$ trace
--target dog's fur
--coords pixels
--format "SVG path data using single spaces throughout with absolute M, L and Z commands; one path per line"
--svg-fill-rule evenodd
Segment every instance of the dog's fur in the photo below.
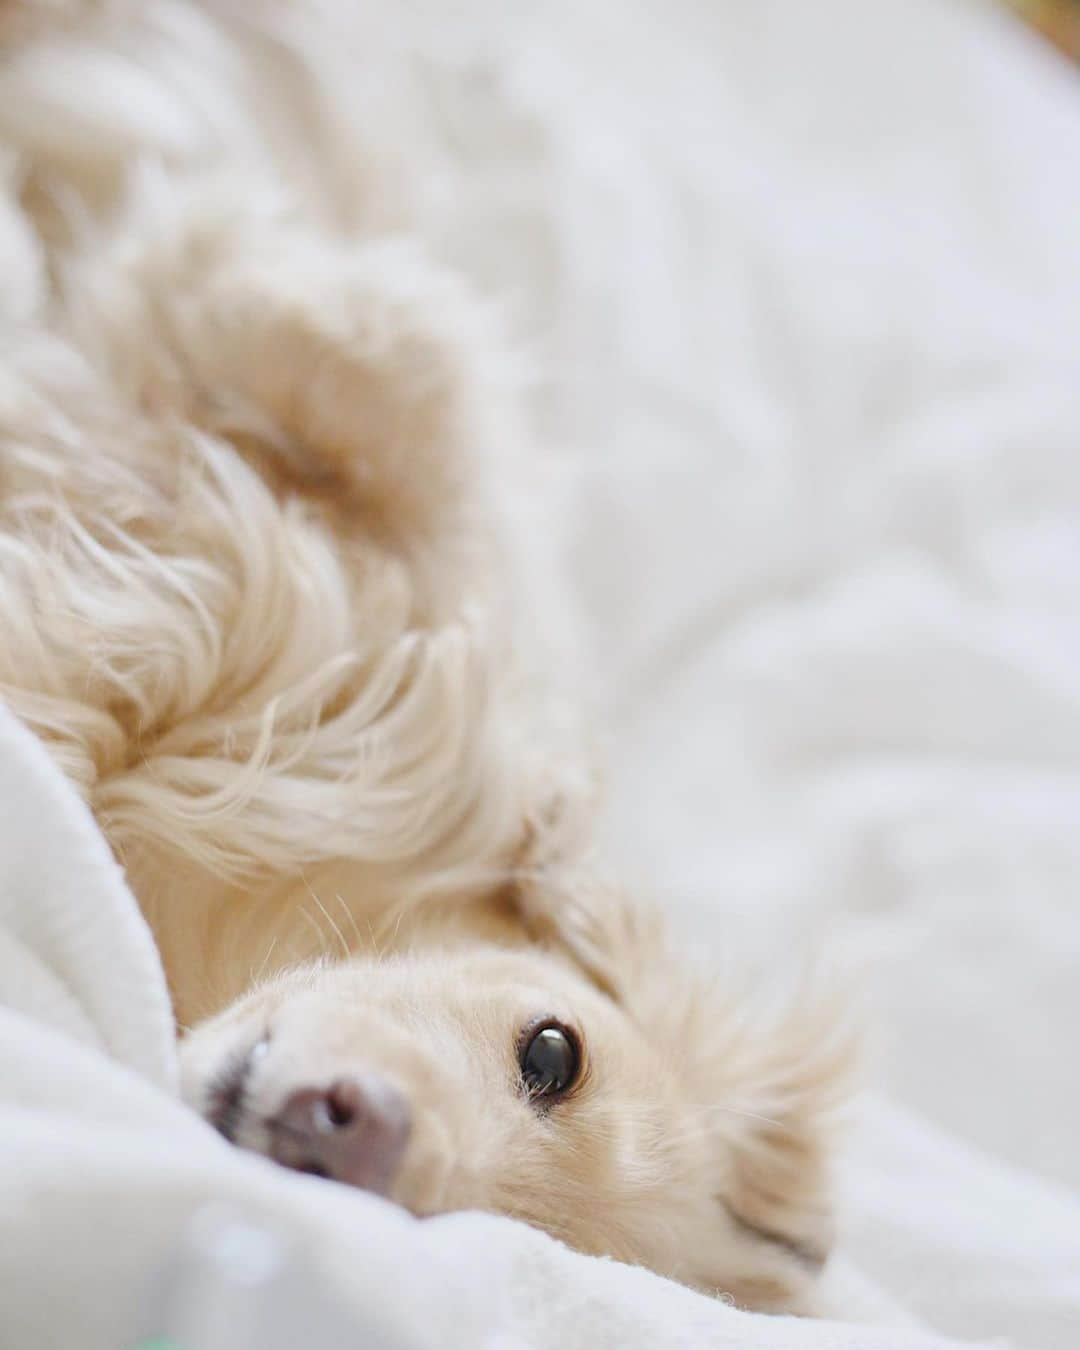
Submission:
M 460 282 L 386 227 L 372 149 L 320 83 L 335 42 L 271 26 L 234 28 L 188 5 L 163 3 L 126 18 L 88 0 L 0 10 L 0 128 L 9 151 L 0 208 L 0 693 L 40 736 L 90 804 L 127 873 L 160 945 L 182 1027 L 185 1089 L 198 1107 L 227 1058 L 271 1031 L 270 1049 L 248 1089 L 240 1143 L 264 1148 L 262 1120 L 290 1089 L 365 1064 L 386 1074 L 409 1096 L 415 1127 L 393 1196 L 419 1213 L 474 1206 L 520 1215 L 587 1251 L 612 1253 L 753 1307 L 809 1311 L 828 1238 L 827 1132 L 848 1052 L 818 1004 L 763 1018 L 737 989 L 706 981 L 673 958 L 657 922 L 599 876 L 590 858 L 588 797 L 579 767 L 548 743 L 513 636 L 515 592 L 500 524 L 523 460 L 497 332 Z M 541 1114 L 522 1091 L 514 1048 L 523 1025 L 550 1014 L 579 1029 L 588 1066 L 579 1089 Z M 267 131 L 255 108 L 269 67 L 277 86 L 291 91 L 297 127 Z

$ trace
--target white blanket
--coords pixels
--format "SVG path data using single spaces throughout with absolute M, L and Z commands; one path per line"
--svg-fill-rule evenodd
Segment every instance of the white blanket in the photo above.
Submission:
M 420 24 L 417 45 L 443 172 L 429 205 L 431 240 L 494 290 L 515 289 L 517 317 L 551 358 L 538 409 L 549 440 L 563 445 L 565 508 L 557 544 L 584 604 L 605 692 L 614 797 L 609 830 L 620 867 L 663 896 L 702 944 L 749 928 L 767 950 L 797 931 L 822 929 L 872 967 L 889 1089 L 958 1138 L 881 1103 L 867 1104 L 846 1174 L 839 1307 L 903 1305 L 951 1336 L 1003 1338 L 1011 1350 L 1073 1350 L 1080 1331 L 1080 1155 L 1076 1028 L 1080 1023 L 1080 720 L 1076 680 L 1080 641 L 1080 101 L 1073 74 L 980 7 L 957 0 L 681 0 L 551 4 L 487 7 L 487 23 Z M 5 720 L 0 740 L 0 1345 L 118 1347 L 147 1329 L 146 1290 L 204 1201 L 217 1198 L 293 1237 L 359 1328 L 380 1327 L 404 1346 L 919 1348 L 942 1343 L 921 1332 L 747 1317 L 640 1272 L 583 1258 L 505 1220 L 462 1215 L 419 1224 L 381 1203 L 238 1155 L 175 1103 L 167 999 L 149 939 L 93 825 L 28 736 Z

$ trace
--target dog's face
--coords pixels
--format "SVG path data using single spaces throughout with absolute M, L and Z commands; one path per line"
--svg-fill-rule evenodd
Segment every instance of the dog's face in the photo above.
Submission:
M 812 1311 L 814 1278 L 827 1246 L 817 1114 L 821 1096 L 791 1062 L 800 1052 L 779 1034 L 752 1048 L 742 1027 L 716 1025 L 714 1007 L 669 984 L 663 1012 L 625 999 L 560 948 L 477 945 L 306 968 L 276 978 L 188 1036 L 182 1046 L 185 1096 L 233 1142 L 294 1167 L 382 1192 L 420 1216 L 473 1208 L 516 1216 L 587 1252 L 610 1254 L 761 1309 Z M 819 1062 L 808 1077 L 827 1081 Z
M 675 1213 L 661 1223 L 660 1211 L 683 1209 L 709 1165 L 704 1133 L 694 1128 L 675 1073 L 617 1006 L 562 963 L 549 957 L 490 948 L 446 956 L 410 956 L 295 972 L 251 996 L 192 1035 L 184 1046 L 185 1092 L 236 1144 L 274 1155 L 276 1122 L 292 1095 L 352 1081 L 364 1092 L 375 1082 L 400 1095 L 408 1131 L 381 1131 L 389 1151 L 401 1155 L 377 1188 L 419 1215 L 471 1208 L 511 1214 L 551 1231 L 577 1247 L 649 1262 L 656 1244 L 651 1230 L 679 1220 Z M 308 1170 L 349 1173 L 347 1161 L 336 1167 L 317 1136 L 297 1165 Z

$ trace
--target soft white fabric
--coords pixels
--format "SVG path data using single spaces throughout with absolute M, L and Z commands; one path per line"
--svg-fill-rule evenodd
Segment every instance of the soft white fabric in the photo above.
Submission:
M 5 710 L 0 721 L 0 1002 L 127 1065 L 162 1087 L 174 1088 L 176 1078 L 175 1036 L 165 980 L 150 931 L 133 906 L 119 867 L 88 811 L 73 809 L 72 792 L 27 732 Z
M 879 1278 L 902 1305 L 917 1310 L 935 1327 L 959 1336 L 1001 1338 L 1000 1344 L 1042 1350 L 1064 1350 L 1077 1344 L 1080 1331 L 1080 1207 L 1073 1192 L 1010 1167 L 896 1107 L 866 1102 L 846 1165 L 843 1207 L 844 1247 L 857 1256 L 860 1269 Z
M 0 947 L 0 1276 L 2 1343 L 25 1350 L 75 1345 L 91 1350 L 114 1350 L 155 1329 L 148 1304 L 156 1278 L 181 1249 L 191 1217 L 203 1204 L 218 1203 L 289 1238 L 313 1274 L 300 1291 L 314 1303 L 296 1316 L 316 1318 L 318 1299 L 332 1297 L 355 1319 L 357 1345 L 378 1332 L 387 1350 L 473 1346 L 494 1350 L 701 1347 L 819 1350 L 946 1350 L 949 1343 L 921 1333 L 749 1316 L 644 1272 L 575 1254 L 523 1225 L 490 1216 L 458 1215 L 422 1222 L 365 1194 L 293 1174 L 228 1146 L 161 1086 L 174 1076 L 166 991 L 142 919 L 87 812 L 31 735 L 0 707 L 0 878 L 6 942 Z M 263 1328 L 261 1350 L 290 1350 L 296 1342 Z M 87 935 L 69 968 L 73 934 Z
M 1077 1028 L 1080 1023 L 1080 722 L 1075 674 L 1080 644 L 1080 98 L 1072 72 L 978 5 L 944 0 L 682 0 L 552 3 L 493 7 L 484 21 L 445 24 L 445 5 L 415 6 L 420 77 L 444 155 L 427 210 L 429 238 L 494 292 L 515 291 L 515 314 L 549 361 L 537 413 L 566 470 L 558 547 L 584 605 L 601 678 L 613 800 L 608 829 L 620 868 L 663 897 L 700 944 L 723 948 L 748 928 L 766 952 L 822 926 L 870 967 L 886 1041 L 880 1059 L 892 1091 L 963 1138 L 1050 1179 L 1039 1181 L 886 1106 L 867 1107 L 845 1177 L 846 1300 L 862 1278 L 949 1334 L 1003 1338 L 1018 1350 L 1070 1350 L 1080 1338 L 1080 1206 L 1064 1185 L 1080 1182 Z M 747 1318 L 642 1273 L 583 1259 L 505 1221 L 464 1215 L 419 1225 L 374 1200 L 279 1172 L 231 1151 L 169 1099 L 168 1009 L 147 936 L 89 819 L 24 734 L 4 724 L 0 759 L 0 1319 L 4 1344 L 115 1346 L 134 1334 L 140 1290 L 202 1198 L 225 1198 L 294 1232 L 360 1317 L 372 1312 L 420 1345 L 882 1348 L 928 1345 L 919 1333 Z

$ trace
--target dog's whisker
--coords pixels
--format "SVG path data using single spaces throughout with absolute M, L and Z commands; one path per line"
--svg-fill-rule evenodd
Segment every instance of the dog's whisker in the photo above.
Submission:
M 329 954 L 329 948 L 326 934 L 312 913 L 304 905 L 297 905 L 297 912 L 308 924 L 318 940 L 321 957 L 326 958 Z
M 339 892 L 335 892 L 334 898 L 344 913 L 352 930 L 358 948 L 362 947 L 363 943 L 359 929 L 352 911 Z
M 762 1114 L 735 1107 L 722 1103 L 717 1103 L 697 1108 L 698 1114 L 703 1116 L 722 1113 L 752 1120 L 780 1130 L 785 1130 L 789 1127 L 784 1121 Z
M 324 916 L 341 947 L 344 958 L 348 959 L 351 954 L 351 950 L 341 930 L 317 895 L 313 894 L 313 898 L 320 911 Z
M 371 945 L 377 960 L 382 961 L 384 956 L 384 948 L 380 945 L 369 917 L 365 919 Z
M 271 941 L 258 971 L 253 973 L 251 977 L 251 981 L 253 985 L 258 983 L 262 980 L 272 955 L 276 947 L 279 935 L 275 935 Z
M 343 954 L 346 959 L 351 955 L 351 951 L 340 929 L 311 885 L 302 869 L 299 875 L 309 895 L 340 944 Z

